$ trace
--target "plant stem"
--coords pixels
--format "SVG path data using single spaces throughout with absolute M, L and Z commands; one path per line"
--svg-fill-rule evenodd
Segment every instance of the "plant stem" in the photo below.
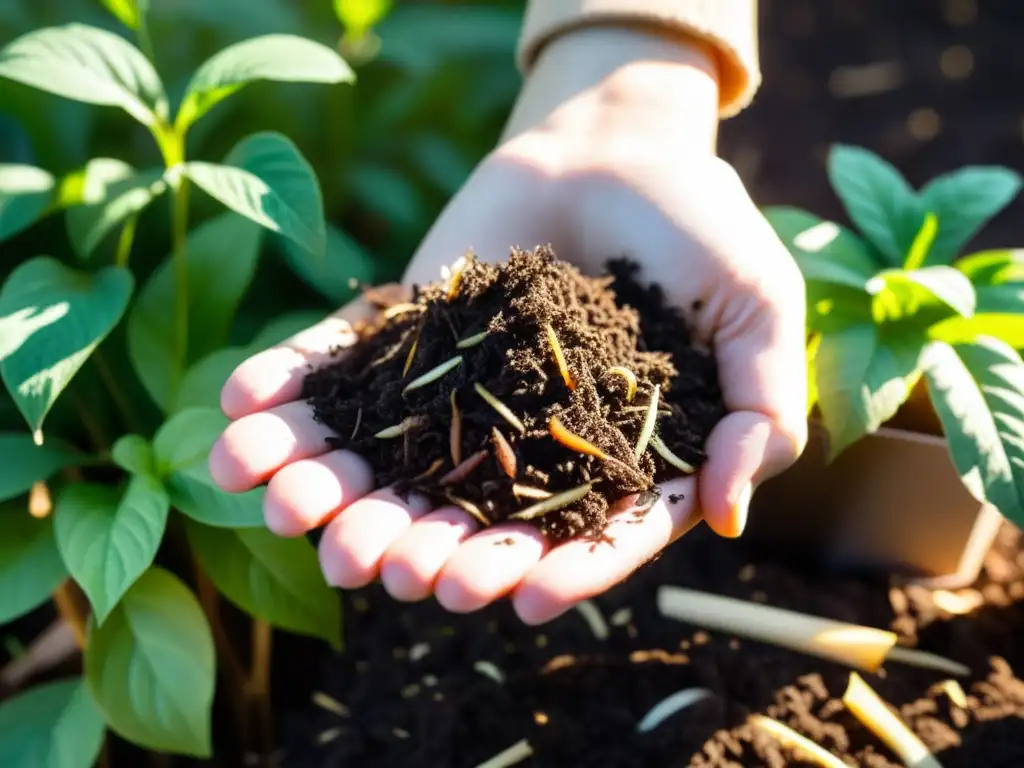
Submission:
M 99 374 L 110 395 L 121 414 L 129 430 L 135 433 L 141 433 L 143 429 L 142 423 L 128 398 L 110 367 L 104 355 L 97 349 L 94 353 L 92 358 Z
M 272 727 L 272 715 L 270 703 L 270 668 L 272 653 L 273 630 L 269 623 L 260 619 L 254 619 L 252 623 L 252 654 L 250 674 L 246 690 L 249 707 L 249 727 L 255 726 L 255 733 L 259 743 L 260 759 L 264 760 L 271 753 L 273 746 L 271 735 Z
M 228 699 L 236 720 L 239 735 L 245 735 L 248 721 L 246 705 L 246 695 L 247 683 L 245 669 L 237 656 L 220 618 L 219 603 L 219 593 L 197 562 L 195 568 L 197 595 L 207 617 L 214 639 L 220 669 L 224 674 Z
M 73 629 L 78 647 L 85 649 L 86 625 L 88 614 L 88 604 L 81 592 L 72 579 L 68 578 L 60 584 L 53 594 L 52 599 L 60 615 Z
M 138 220 L 138 214 L 129 218 L 122 229 L 117 248 L 115 260 L 115 265 L 122 268 L 126 268 L 129 266 L 130 256 L 137 224 Z

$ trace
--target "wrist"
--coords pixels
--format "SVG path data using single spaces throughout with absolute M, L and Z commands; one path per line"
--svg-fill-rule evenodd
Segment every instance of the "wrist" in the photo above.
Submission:
M 590 134 L 623 129 L 642 135 L 672 133 L 698 148 L 714 152 L 719 116 L 718 75 L 714 50 L 697 39 L 665 34 L 653 28 L 592 26 L 569 31 L 546 46 L 527 77 L 506 128 L 505 139 L 530 129 L 584 137 Z

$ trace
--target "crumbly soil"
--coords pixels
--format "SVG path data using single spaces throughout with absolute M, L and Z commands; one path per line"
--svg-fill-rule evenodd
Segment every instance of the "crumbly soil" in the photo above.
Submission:
M 655 605 L 659 585 L 673 584 L 894 630 L 904 643 L 966 663 L 972 672 L 960 680 L 968 707 L 956 706 L 939 686 L 947 676 L 894 663 L 864 679 L 895 708 L 946 768 L 1016 768 L 1024 764 L 1024 563 L 1018 531 L 1007 524 L 977 583 L 956 596 L 878 580 L 830 577 L 777 562 L 752 559 L 742 542 L 720 539 L 701 525 L 628 580 L 594 601 L 610 627 L 607 638 L 598 638 L 576 609 L 540 628 L 524 627 L 505 602 L 467 616 L 449 615 L 432 600 L 412 605 L 395 604 L 377 585 L 345 594 L 345 651 L 335 654 L 323 650 L 305 657 L 304 703 L 288 711 L 277 765 L 289 768 L 472 768 L 525 738 L 535 754 L 515 765 L 584 768 L 718 768 L 811 766 L 746 723 L 749 713 L 762 713 L 782 721 L 853 766 L 899 768 L 901 761 L 846 710 L 840 701 L 850 676 L 847 668 L 793 652 L 664 619 Z M 715 695 L 674 715 L 646 734 L 635 733 L 636 723 L 665 696 L 690 687 L 708 687 Z M 949 613 L 959 605 L 973 608 L 967 616 Z
M 331 446 L 349 449 L 369 459 L 379 485 L 421 493 L 438 504 L 457 504 L 488 525 L 519 515 L 554 541 L 582 536 L 600 539 L 611 502 L 639 493 L 638 514 L 650 506 L 660 482 L 691 470 L 674 466 L 659 450 L 659 441 L 678 459 L 695 470 L 704 460 L 703 443 L 724 412 L 712 354 L 694 343 L 682 313 L 666 305 L 659 287 L 639 284 L 635 265 L 625 260 L 611 261 L 604 276 L 586 276 L 544 247 L 531 252 L 512 249 L 509 260 L 495 266 L 470 258 L 446 280 L 414 289 L 411 301 L 382 306 L 377 318 L 359 329 L 358 342 L 336 361 L 308 374 L 304 392 L 318 420 L 332 430 Z M 654 436 L 637 459 L 634 455 L 651 407 L 657 410 Z M 556 506 L 559 495 L 576 489 L 584 496 Z M 616 367 L 633 373 L 635 389 L 616 371 Z M 416 382 L 439 370 L 444 374 L 420 386 Z M 476 389 L 480 385 L 498 402 L 498 408 Z M 512 413 L 502 416 L 501 403 Z

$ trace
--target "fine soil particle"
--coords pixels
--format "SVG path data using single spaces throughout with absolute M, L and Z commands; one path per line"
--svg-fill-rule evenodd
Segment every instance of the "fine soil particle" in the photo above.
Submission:
M 780 720 L 853 766 L 898 768 L 902 762 L 841 704 L 850 669 L 790 651 L 668 620 L 659 615 L 655 601 L 660 584 L 675 584 L 838 619 L 893 629 L 904 643 L 966 663 L 972 672 L 960 681 L 968 707 L 958 707 L 943 689 L 944 675 L 893 663 L 877 675 L 861 675 L 900 715 L 947 768 L 1016 768 L 1024 764 L 1024 597 L 1024 558 L 1017 530 L 1007 524 L 977 584 L 958 593 L 961 605 L 974 606 L 968 615 L 950 614 L 957 603 L 947 594 L 892 583 L 795 571 L 792 565 L 752 559 L 741 541 L 722 540 L 702 525 L 670 547 L 664 556 L 593 602 L 607 622 L 607 637 L 595 633 L 583 612 L 574 610 L 546 625 L 529 629 L 504 602 L 467 616 L 449 615 L 433 601 L 398 605 L 377 586 L 346 593 L 345 652 L 302 653 L 306 665 L 319 655 L 319 665 L 306 670 L 305 702 L 284 717 L 281 764 L 293 768 L 472 768 L 525 738 L 534 754 L 516 765 L 585 768 L 722 768 L 811 766 L 746 722 L 752 712 Z M 647 733 L 636 733 L 636 725 L 656 703 L 678 690 L 707 687 L 714 695 L 675 714 Z
M 368 458 L 379 485 L 422 494 L 437 504 L 457 504 L 488 525 L 519 515 L 555 542 L 579 536 L 600 539 L 611 503 L 639 493 L 636 511 L 641 514 L 662 481 L 687 471 L 673 464 L 672 457 L 695 469 L 704 461 L 704 440 L 725 413 L 712 354 L 694 344 L 682 314 L 665 303 L 660 289 L 639 284 L 634 264 L 623 259 L 609 262 L 607 274 L 592 278 L 556 258 L 549 248 L 529 252 L 513 249 L 508 260 L 497 266 L 466 257 L 445 281 L 414 289 L 411 301 L 382 306 L 376 320 L 358 329 L 358 341 L 336 361 L 308 374 L 304 391 L 317 419 L 334 433 L 328 442 Z M 647 448 L 636 458 L 634 450 L 644 434 Z

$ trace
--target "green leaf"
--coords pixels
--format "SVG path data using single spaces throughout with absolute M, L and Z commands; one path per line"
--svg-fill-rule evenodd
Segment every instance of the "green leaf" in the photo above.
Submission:
M 265 488 L 261 486 L 244 493 L 226 493 L 217 486 L 204 462 L 187 469 L 176 471 L 166 482 L 173 506 L 192 519 L 209 526 L 229 528 L 259 528 L 264 526 L 263 503 Z
M 873 322 L 872 308 L 873 298 L 862 289 L 833 283 L 808 282 L 806 286 L 807 300 L 807 325 L 809 331 L 819 333 L 830 333 L 848 328 L 855 325 Z
M 822 333 L 814 333 L 807 342 L 806 350 L 807 370 L 807 388 L 808 396 L 807 411 L 808 417 L 818 403 L 819 397 L 818 393 L 816 368 L 817 364 L 817 353 L 821 343 Z
M 88 597 L 97 623 L 101 625 L 129 588 L 152 564 L 162 540 L 169 512 L 169 496 L 157 479 L 145 475 L 135 475 L 122 493 L 117 486 L 95 483 L 79 483 L 66 487 L 59 496 L 54 512 L 54 524 L 58 548 L 69 572 Z
M 166 191 L 167 185 L 163 178 L 164 169 L 155 169 L 139 172 L 120 160 L 105 158 L 90 160 L 84 170 L 81 204 L 71 206 L 66 213 L 69 238 L 79 257 L 88 258 L 112 231 L 131 217 L 140 213 L 155 199 Z
M 1024 282 L 1024 249 L 1006 249 L 980 252 L 965 257 L 957 261 L 954 266 L 968 277 L 976 286 L 999 285 L 1007 283 L 1019 283 Z
M 157 471 L 160 477 L 166 477 L 179 470 L 189 468 L 206 461 L 213 444 L 229 423 L 228 419 L 216 408 L 192 408 L 180 412 L 168 419 L 160 428 L 154 437 L 153 448 Z
M 914 191 L 899 172 L 890 164 L 877 155 L 863 148 L 835 144 L 831 150 L 828 159 L 828 176 L 849 217 L 863 235 L 887 260 L 891 266 L 900 267 L 923 219 L 923 212 Z
M 153 126 L 168 117 L 168 106 L 162 83 L 152 65 L 138 49 L 119 35 L 95 27 L 79 24 L 67 24 L 31 31 L 13 41 L 0 51 L 0 76 L 73 100 L 100 105 L 121 107 L 144 125 Z
M 112 457 L 115 463 L 129 473 L 143 475 L 156 475 L 155 461 L 151 445 L 143 436 L 129 434 L 124 436 L 116 441 L 112 449 Z
M 36 446 L 31 435 L 20 433 L 0 432 L 0 502 L 25 494 L 38 481 L 46 480 L 62 468 L 81 465 L 86 457 L 58 440 L 48 440 L 44 445 Z
M 341 616 L 338 593 L 326 584 L 320 568 L 315 547 L 304 538 L 281 538 L 262 528 L 239 530 L 216 528 L 190 523 L 187 529 L 190 543 L 202 566 L 218 589 L 237 606 L 279 628 L 292 632 L 323 639 L 336 646 L 340 645 Z
M 190 233 L 187 246 L 189 312 L 189 357 L 193 360 L 201 358 L 224 343 L 238 307 L 253 278 L 260 253 L 261 230 L 246 219 L 229 212 L 206 221 Z M 176 360 L 174 316 L 176 290 L 173 256 L 169 256 L 151 276 L 141 291 L 129 317 L 127 329 L 128 350 L 134 369 L 153 400 L 166 413 L 174 399 L 174 371 L 183 369 L 186 361 Z
M 37 257 L 17 266 L 0 290 L 0 374 L 19 409 L 39 440 L 44 419 L 57 398 L 94 350 L 118 323 L 131 297 L 134 282 L 131 273 L 124 269 L 108 267 L 92 275 L 70 269 L 51 257 Z
M 822 281 L 849 285 L 862 288 L 865 282 L 879 271 L 883 265 L 876 260 L 862 240 L 851 231 L 832 222 L 823 220 L 805 211 L 792 207 L 774 206 L 765 208 L 762 213 L 777 235 L 798 262 L 806 280 L 817 279 Z M 828 279 L 827 272 L 815 278 L 815 270 L 828 270 L 830 266 L 836 270 L 837 279 Z
M 0 243 L 27 229 L 46 215 L 55 201 L 57 194 L 57 181 L 51 174 L 42 169 L 27 165 L 7 164 L 0 164 Z
M 833 459 L 855 441 L 874 431 L 893 416 L 909 395 L 920 374 L 918 363 L 924 341 L 915 337 L 884 337 L 874 325 L 860 325 L 838 332 L 823 335 L 815 358 L 819 406 L 830 438 L 830 455 Z
M 173 415 L 158 431 L 154 439 L 154 449 L 158 473 L 167 478 L 166 484 L 173 506 L 193 519 L 211 526 L 238 528 L 258 527 L 263 525 L 262 503 L 265 489 L 260 487 L 241 494 L 227 493 L 221 490 L 212 479 L 207 464 L 210 449 L 229 422 L 217 408 L 189 408 Z
M 375 30 L 382 40 L 381 60 L 420 75 L 428 74 L 447 61 L 488 58 L 507 68 L 510 73 L 515 73 L 514 55 L 517 38 L 521 30 L 523 18 L 522 8 L 473 5 L 462 5 L 455 14 L 446 6 L 400 4 Z
M 1016 349 L 1024 349 L 1024 314 L 994 313 L 979 313 L 969 318 L 951 317 L 934 324 L 928 330 L 928 337 L 933 340 L 941 341 L 955 345 L 975 342 L 979 337 L 985 336 L 998 339 Z
M 212 634 L 199 603 L 185 585 L 169 572 L 153 567 L 137 580 L 101 627 L 92 626 L 85 653 L 85 671 L 90 688 L 111 729 L 133 743 L 154 750 L 206 758 L 211 755 L 211 712 L 216 674 Z
M 1018 283 L 1005 283 L 993 285 L 984 285 L 976 289 L 977 299 L 977 313 L 1024 313 L 1024 284 Z
M 282 134 L 262 132 L 249 136 L 234 147 L 226 159 L 226 166 L 193 161 L 183 166 L 185 175 L 206 192 L 234 211 L 283 236 L 293 240 L 316 256 L 323 256 L 326 238 L 322 196 L 316 175 L 297 147 Z
M 905 270 L 915 270 L 924 266 L 934 244 L 938 233 L 939 224 L 936 216 L 932 213 L 927 213 L 920 229 L 910 247 L 904 266 Z
M 37 519 L 30 515 L 23 505 L 8 504 L 0 506 L 0 578 L 0 626 L 29 612 L 50 599 L 51 594 L 68 575 L 57 549 L 51 518 Z
M 886 270 L 871 280 L 868 289 L 875 297 L 876 321 L 893 321 L 914 316 L 924 309 L 938 310 L 944 313 L 951 311 L 963 317 L 971 317 L 975 311 L 977 299 L 973 285 L 961 272 L 949 266 L 932 266 L 914 270 Z
M 325 253 L 321 256 L 314 256 L 308 250 L 298 247 L 293 241 L 282 238 L 281 252 L 286 263 L 299 278 L 330 301 L 338 305 L 347 303 L 357 295 L 359 284 L 373 284 L 375 276 L 373 261 L 369 253 L 344 232 L 333 225 L 327 225 Z
M 343 58 L 334 50 L 310 39 L 288 34 L 270 34 L 242 41 L 229 46 L 215 54 L 198 69 L 188 85 L 176 123 L 177 129 L 182 132 L 218 103 L 252 82 L 263 80 L 271 81 L 333 84 L 354 81 L 355 75 Z
M 75 678 L 45 683 L 17 695 L 0 705 L 0 765 L 11 768 L 91 768 L 98 758 L 104 739 L 105 725 L 102 715 L 81 679 Z
M 933 211 L 938 218 L 938 232 L 925 263 L 932 264 L 950 264 L 955 260 L 961 249 L 981 228 L 1016 197 L 1022 186 L 1021 175 L 1007 168 L 982 166 L 970 166 L 935 178 L 920 191 L 925 210 Z
M 129 28 L 135 30 L 139 28 L 142 15 L 146 10 L 145 5 L 148 4 L 148 0 L 143 0 L 141 9 L 138 0 L 101 0 L 105 7 L 123 24 Z
M 392 0 L 333 0 L 335 14 L 344 27 L 347 35 L 355 39 L 361 38 L 386 17 L 392 6 Z
M 976 498 L 990 503 L 1018 526 L 1024 524 L 1024 366 L 1019 355 L 1008 346 L 994 339 L 979 339 L 976 343 L 953 346 L 938 342 L 930 344 L 924 360 L 932 401 L 946 435 L 951 456 L 964 484 Z

